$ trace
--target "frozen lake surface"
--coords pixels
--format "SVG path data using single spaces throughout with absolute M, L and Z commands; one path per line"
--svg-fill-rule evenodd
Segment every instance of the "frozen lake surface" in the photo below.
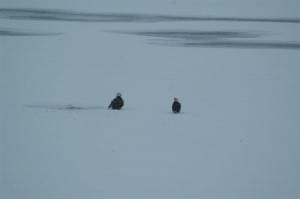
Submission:
M 144 2 L 129 0 L 119 3 L 108 1 L 89 1 L 89 3 L 61 1 L 0 1 L 0 111 L 1 115 L 0 160 L 0 197 L 6 199 L 70 199 L 95 198 L 120 199 L 160 198 L 185 199 L 199 198 L 212 199 L 299 199 L 300 161 L 299 155 L 300 145 L 300 26 L 299 3 L 295 1 L 252 1 L 240 3 L 236 0 L 224 1 L 162 1 Z M 121 92 L 125 101 L 124 109 L 117 111 L 107 110 L 108 105 L 117 92 Z M 171 114 L 171 103 L 175 96 L 182 104 L 182 114 Z

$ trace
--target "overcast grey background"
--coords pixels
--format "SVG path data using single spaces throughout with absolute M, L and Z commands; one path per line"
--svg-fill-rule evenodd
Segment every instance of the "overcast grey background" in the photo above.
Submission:
M 299 60 L 300 47 L 299 0 L 252 1 L 224 0 L 189 1 L 174 0 L 140 1 L 136 0 L 114 1 L 79 1 L 57 0 L 32 1 L 0 0 L 0 104 L 1 120 L 0 155 L 0 197 L 5 199 L 130 198 L 228 198 L 299 199 L 300 170 L 299 145 L 300 77 Z M 126 103 L 123 111 L 110 111 L 105 109 L 117 91 L 122 93 Z M 183 106 L 182 114 L 172 115 L 169 108 L 174 97 L 178 97 Z

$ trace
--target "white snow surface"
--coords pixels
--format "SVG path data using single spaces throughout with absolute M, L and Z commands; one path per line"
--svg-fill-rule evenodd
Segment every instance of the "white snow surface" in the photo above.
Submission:
M 300 199 L 300 66 L 300 49 L 257 48 L 195 47 L 156 45 L 156 38 L 127 34 L 120 34 L 115 32 L 188 30 L 201 31 L 238 31 L 263 34 L 256 40 L 299 42 L 300 24 L 278 23 L 205 21 L 180 22 L 138 23 L 119 22 L 114 23 L 20 20 L 0 18 L 2 28 L 25 32 L 61 33 L 53 36 L 18 36 L 0 35 L 0 132 L 0 170 L 0 198 L 9 199 L 170 199 Z M 13 8 L 56 8 L 80 11 L 173 14 L 233 17 L 298 17 L 299 1 L 246 1 L 242 3 L 236 0 L 224 1 L 148 1 L 144 4 L 139 1 L 56 1 L 4 1 L 0 2 L 0 7 Z M 117 92 L 121 92 L 126 103 L 121 111 L 107 110 L 108 105 Z M 171 114 L 171 103 L 175 96 L 182 104 L 182 114 Z M 64 109 L 70 105 L 87 109 Z M 268 6 L 267 10 L 261 9 Z

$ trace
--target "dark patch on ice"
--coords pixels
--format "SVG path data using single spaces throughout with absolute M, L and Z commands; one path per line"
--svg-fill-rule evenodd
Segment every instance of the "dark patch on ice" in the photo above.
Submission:
M 198 47 L 231 48 L 250 48 L 273 49 L 292 49 L 296 50 L 300 49 L 300 42 L 282 41 L 272 41 L 257 39 L 264 36 L 258 33 L 245 32 L 241 31 L 151 31 L 123 32 L 116 32 L 114 33 L 129 34 L 154 38 L 150 40 L 151 45 L 152 44 L 164 45 L 169 46 L 194 47 Z
M 66 21 L 89 22 L 163 22 L 186 21 L 216 21 L 239 22 L 258 22 L 281 23 L 300 23 L 300 18 L 262 18 L 240 17 L 218 17 L 202 16 L 204 17 L 196 16 L 175 16 L 161 15 L 147 14 L 125 13 L 99 13 L 81 12 L 68 10 L 48 9 L 26 9 L 6 8 L 2 8 L 0 11 L 0 18 L 14 19 L 19 20 L 37 20 L 60 21 Z
M 222 41 L 214 41 L 212 42 L 193 42 L 177 43 L 177 45 L 187 47 L 216 47 L 221 48 L 219 47 L 230 48 L 252 48 L 271 49 L 291 49 L 300 50 L 300 43 L 283 42 L 261 41 Z
M 35 105 L 23 105 L 27 108 L 33 108 L 49 110 L 71 110 L 69 111 L 76 110 L 92 110 L 107 109 L 107 107 L 101 106 L 84 106 L 68 104 L 66 105 L 44 105 L 39 104 Z
M 232 38 L 256 38 L 261 36 L 260 34 L 256 33 L 243 32 L 233 31 L 178 31 L 174 30 L 176 31 L 150 31 L 130 32 L 121 31 L 119 32 L 116 31 L 115 33 L 133 34 L 135 35 L 152 37 L 159 38 L 175 39 L 182 40 L 216 40 Z
M 60 33 L 50 33 L 42 32 L 44 33 L 38 32 L 27 32 L 19 30 L 13 30 L 4 28 L 0 28 L 0 36 L 57 36 L 62 34 Z

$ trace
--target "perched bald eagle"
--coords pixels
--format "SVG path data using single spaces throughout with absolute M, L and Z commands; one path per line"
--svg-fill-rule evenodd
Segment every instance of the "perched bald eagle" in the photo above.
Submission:
M 117 93 L 116 97 L 113 99 L 108 107 L 109 109 L 120 110 L 124 105 L 124 100 L 122 98 L 121 93 Z
M 181 105 L 177 98 L 174 98 L 174 101 L 172 105 L 172 109 L 173 113 L 180 113 L 181 107 Z

